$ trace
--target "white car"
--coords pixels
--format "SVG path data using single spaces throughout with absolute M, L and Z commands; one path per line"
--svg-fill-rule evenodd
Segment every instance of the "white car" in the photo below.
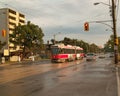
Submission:
M 96 55 L 93 53 L 87 53 L 86 56 L 86 61 L 96 60 Z
M 102 58 L 100 59 L 105 58 L 105 54 L 99 54 L 99 58 Z

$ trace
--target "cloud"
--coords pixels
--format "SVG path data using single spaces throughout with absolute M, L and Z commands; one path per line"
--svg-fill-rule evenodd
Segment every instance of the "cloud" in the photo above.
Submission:
M 89 21 L 87 22 L 93 21 L 108 20 L 112 19 L 110 16 L 109 7 L 102 4 L 100 4 L 96 6 L 92 5 L 96 2 L 102 2 L 107 3 L 109 4 L 108 0 L 66 0 L 25 0 L 24 2 L 20 0 L 3 0 L 0 4 L 3 7 L 9 7 L 21 12 L 26 15 L 26 19 L 40 26 L 43 30 L 44 34 L 45 34 L 44 39 L 45 42 L 50 39 L 53 38 L 53 35 L 59 33 L 57 32 L 62 32 L 55 38 L 59 40 L 62 39 L 67 36 L 71 38 L 81 39 L 92 42 L 101 44 L 102 46 L 108 38 L 112 32 L 107 32 L 104 30 L 109 29 L 109 30 L 111 29 L 107 26 L 103 24 L 94 23 L 90 23 L 90 28 L 89 32 L 84 32 L 83 26 L 84 24 L 84 22 Z M 119 26 L 120 24 L 118 22 L 117 27 L 118 34 L 120 34 L 119 32 L 120 28 Z M 120 19 L 119 13 L 118 15 L 118 20 L 119 22 Z M 111 25 L 111 22 L 108 23 L 106 23 Z

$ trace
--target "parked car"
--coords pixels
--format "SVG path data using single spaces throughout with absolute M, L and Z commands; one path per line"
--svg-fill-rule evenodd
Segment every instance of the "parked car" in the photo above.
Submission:
M 86 56 L 86 61 L 96 60 L 96 54 L 92 53 L 87 53 Z

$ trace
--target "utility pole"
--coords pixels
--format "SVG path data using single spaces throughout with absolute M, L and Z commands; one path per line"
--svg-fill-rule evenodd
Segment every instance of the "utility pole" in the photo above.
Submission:
M 116 12 L 115 8 L 116 8 L 114 0 L 112 0 L 112 14 L 113 22 L 113 26 L 114 40 L 114 54 L 115 58 L 114 61 L 115 59 L 115 64 L 119 63 L 118 62 L 118 41 L 116 29 Z
M 118 64 L 118 39 L 116 29 L 116 9 L 115 0 L 112 0 L 112 6 L 108 4 L 101 2 L 94 3 L 94 5 L 97 5 L 101 3 L 110 7 L 112 7 L 112 18 L 113 26 L 112 27 L 109 25 L 105 23 L 103 23 L 107 21 L 102 22 L 104 21 L 101 22 L 99 21 L 96 21 L 96 23 L 101 23 L 106 25 L 112 28 L 113 33 L 114 37 L 114 58 L 115 64 Z
M 54 45 L 56 42 L 56 35 L 60 34 L 60 32 L 57 33 L 53 35 L 54 39 Z

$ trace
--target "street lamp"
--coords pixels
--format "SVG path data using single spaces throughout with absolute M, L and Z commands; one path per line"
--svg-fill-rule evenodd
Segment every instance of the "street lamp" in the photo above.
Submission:
M 93 4 L 96 5 L 97 5 L 101 3 L 102 4 L 109 6 L 110 6 L 112 5 L 101 2 L 97 2 Z
M 53 35 L 54 37 L 54 42 L 55 44 L 56 36 L 57 35 L 61 33 L 62 32 L 59 32 Z

